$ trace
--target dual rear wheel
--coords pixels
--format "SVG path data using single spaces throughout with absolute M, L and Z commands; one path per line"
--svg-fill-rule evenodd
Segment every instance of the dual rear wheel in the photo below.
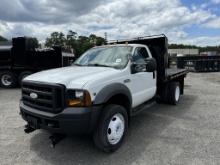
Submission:
M 0 83 L 1 87 L 8 88 L 12 88 L 16 86 L 17 84 L 17 75 L 9 71 L 4 71 L 6 72 L 1 72 L 0 75 Z
M 178 82 L 171 82 L 167 84 L 163 90 L 161 96 L 160 94 L 160 98 L 156 101 L 169 104 L 174 105 L 178 104 L 179 100 L 180 100 L 181 90 L 180 83 Z
M 175 105 L 179 102 L 180 98 L 181 91 L 180 90 L 180 86 L 179 82 L 172 82 L 168 84 L 168 91 L 167 100 L 169 104 Z

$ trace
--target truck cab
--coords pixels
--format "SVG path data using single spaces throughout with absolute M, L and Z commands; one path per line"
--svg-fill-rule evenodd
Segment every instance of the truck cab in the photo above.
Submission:
M 88 67 L 89 64 L 89 69 L 93 68 L 96 69 L 101 67 L 107 71 L 104 74 L 100 73 L 100 75 L 97 73 L 92 76 L 92 80 L 87 82 L 84 87 L 84 88 L 93 93 L 99 93 L 104 87 L 115 84 L 115 83 L 123 85 L 128 89 L 130 94 L 132 98 L 132 107 L 135 107 L 148 100 L 154 97 L 156 93 L 156 77 L 153 75 L 156 74 L 156 63 L 155 66 L 155 73 L 151 72 L 147 72 L 146 67 L 147 59 L 149 63 L 151 58 L 152 60 L 152 56 L 147 46 L 139 44 L 120 44 L 118 45 L 111 45 L 96 47 L 92 49 L 76 61 L 73 65 L 84 67 Z M 96 58 L 92 57 L 94 53 L 95 54 L 99 54 L 103 59 L 100 58 L 99 55 Z M 105 57 L 107 62 L 103 62 Z M 91 98 L 95 100 L 95 96 Z M 88 78 L 88 75 L 85 76 Z
M 124 42 L 124 44 L 120 43 L 106 45 L 92 48 L 85 53 L 78 59 L 74 62 L 72 66 L 44 71 L 31 75 L 25 78 L 22 83 L 22 96 L 20 104 L 20 109 L 21 115 L 27 122 L 26 130 L 45 129 L 53 133 L 60 134 L 92 133 L 96 146 L 100 149 L 106 152 L 112 152 L 118 149 L 121 145 L 127 132 L 128 127 L 131 116 L 144 109 L 141 107 L 156 100 L 172 104 L 177 104 L 182 93 L 183 95 L 183 84 L 186 73 L 184 70 L 172 72 L 167 74 L 166 79 L 162 80 L 161 75 L 162 70 L 161 61 L 158 61 L 159 58 L 155 58 L 147 44 L 133 43 Z

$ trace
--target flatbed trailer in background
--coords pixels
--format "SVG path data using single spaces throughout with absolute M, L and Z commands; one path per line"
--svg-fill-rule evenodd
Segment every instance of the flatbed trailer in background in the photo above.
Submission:
M 191 71 L 200 72 L 216 72 L 220 71 L 220 57 L 219 55 L 211 56 L 200 56 L 197 55 L 193 56 L 183 56 L 177 57 L 177 68 L 179 68 L 183 69 L 183 68 L 187 69 Z

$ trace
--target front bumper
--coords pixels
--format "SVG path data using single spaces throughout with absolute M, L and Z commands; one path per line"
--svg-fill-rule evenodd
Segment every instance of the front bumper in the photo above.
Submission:
M 96 128 L 98 120 L 102 106 L 101 105 L 97 106 L 87 107 L 72 107 L 66 108 L 61 112 L 57 114 L 41 111 L 30 107 L 23 104 L 22 100 L 20 103 L 20 113 L 22 117 L 25 121 L 29 122 L 30 117 L 35 119 L 37 122 L 37 129 L 44 129 L 49 131 L 50 132 L 55 133 L 72 134 L 87 133 L 91 133 Z

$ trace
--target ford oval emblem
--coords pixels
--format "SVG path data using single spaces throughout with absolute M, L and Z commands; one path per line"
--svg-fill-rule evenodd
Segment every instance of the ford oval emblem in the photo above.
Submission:
M 33 99 L 37 99 L 38 97 L 39 96 L 35 93 L 30 93 L 30 97 Z

